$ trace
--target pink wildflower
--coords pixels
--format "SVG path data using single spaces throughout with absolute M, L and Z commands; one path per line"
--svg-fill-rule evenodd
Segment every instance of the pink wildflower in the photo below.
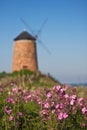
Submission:
M 14 84 L 13 80 L 10 84 L 12 87 Z
M 64 93 L 65 91 L 64 87 L 63 89 L 62 87 L 60 90 L 61 93 Z
M 55 113 L 55 109 L 53 109 L 52 112 L 53 115 Z
M 75 101 L 77 98 L 77 96 L 76 95 L 72 95 L 71 97 L 70 95 L 71 102 L 70 100 L 70 105 L 74 105 Z
M 74 100 L 78 99 L 77 98 L 77 96 L 76 95 L 72 95 L 70 98 Z
M 44 104 L 44 108 L 48 109 L 50 106 L 48 102 Z
M 70 97 L 68 96 L 70 95 L 66 94 L 64 96 L 66 99 Z
M 54 86 L 53 89 L 55 91 L 59 91 L 61 87 L 59 84 L 58 86 Z
M 12 88 L 12 91 L 15 95 L 18 91 L 18 90 L 15 86 L 15 88 Z
M 37 98 L 37 102 L 40 106 L 42 104 L 42 100 L 39 98 Z
M 6 114 L 10 115 L 9 114 L 13 111 L 7 107 L 9 106 L 6 106 L 4 110 Z
M 57 104 L 55 108 L 57 109 L 61 109 L 65 106 L 64 105 L 62 102 L 61 104 Z
M 82 100 L 83 102 L 83 98 L 80 98 L 77 100 L 79 105 L 82 106 L 83 105 Z
M 68 114 L 67 113 L 63 113 L 63 117 L 65 120 L 68 116 Z
M 22 112 L 18 112 L 18 116 L 22 116 Z
M 24 99 L 26 103 L 30 101 L 31 99 L 31 95 L 32 94 L 28 93 L 24 96 Z
M 52 95 L 49 91 L 47 94 L 48 99 L 49 98 L 53 97 L 52 96 Z
M 62 102 L 59 107 L 60 107 L 61 110 L 64 106 L 64 104 Z
M 70 105 L 74 105 L 75 101 L 76 100 L 71 99 L 70 104 Z
M 41 111 L 42 116 L 43 115 L 47 115 L 47 111 L 45 109 Z
M 13 99 L 10 97 L 8 97 L 7 100 L 7 102 L 12 103 L 14 103 Z
M 46 120 L 50 120 L 51 119 L 50 116 L 46 115 L 48 116 L 45 116 L 45 118 Z
M 84 108 L 83 106 L 82 111 L 83 114 L 87 113 L 87 108 L 85 106 Z
M 9 121 L 13 121 L 14 119 L 14 117 L 10 115 L 9 120 Z
M 55 108 L 57 109 L 61 107 L 60 106 L 58 103 Z
M 61 111 L 58 116 L 58 119 L 61 120 L 63 119 L 63 113 Z
M 59 121 L 60 120 L 65 119 L 69 116 L 68 115 L 66 112 L 62 113 L 64 112 L 60 112 L 58 116 Z
M 53 100 L 51 103 L 51 106 L 54 106 L 55 104 Z
M 26 100 L 29 100 L 27 101 L 31 100 L 31 95 L 30 94 L 26 96 Z

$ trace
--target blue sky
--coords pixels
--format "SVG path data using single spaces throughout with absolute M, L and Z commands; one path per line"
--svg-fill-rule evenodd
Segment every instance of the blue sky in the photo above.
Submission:
M 4 71 L 11 72 L 12 68 L 13 45 L 14 43 L 13 39 L 25 29 L 29 32 L 31 33 L 30 29 L 25 26 L 19 18 L 23 18 L 29 25 L 32 29 L 35 35 L 40 28 L 45 19 L 47 19 L 47 21 L 41 32 L 39 36 L 40 38 L 49 49 L 51 52 L 51 54 L 48 54 L 41 44 L 37 42 L 37 51 L 39 68 L 41 72 L 45 73 L 49 73 L 55 77 L 57 79 L 63 83 L 82 82 L 87 82 L 87 0 L 0 0 L 0 72 Z

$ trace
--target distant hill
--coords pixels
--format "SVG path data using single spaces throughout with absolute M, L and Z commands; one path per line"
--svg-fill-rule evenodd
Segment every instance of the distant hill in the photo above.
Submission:
M 80 86 L 87 87 L 87 83 L 71 83 L 70 85 L 74 87 L 75 86 L 79 87 Z

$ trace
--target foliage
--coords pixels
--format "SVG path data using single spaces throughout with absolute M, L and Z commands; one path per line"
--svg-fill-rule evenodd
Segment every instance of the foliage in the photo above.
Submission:
M 46 88 L 39 87 L 36 89 L 31 89 L 28 87 L 22 86 L 20 83 L 19 85 L 14 82 L 12 82 L 7 86 L 3 87 L 2 83 L 1 85 L 0 83 L 0 130 L 86 130 L 87 128 L 87 98 L 78 97 L 76 94 L 76 89 L 71 87 L 67 87 L 66 85 L 63 86 L 57 85 L 52 88 L 50 88 L 44 87 Z

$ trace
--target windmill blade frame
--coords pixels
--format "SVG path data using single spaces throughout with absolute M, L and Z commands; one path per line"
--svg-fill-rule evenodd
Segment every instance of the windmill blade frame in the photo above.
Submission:
M 38 36 L 41 32 L 46 23 L 48 19 L 46 18 L 42 24 L 36 35 Z
M 41 43 L 42 47 L 47 51 L 47 53 L 51 54 L 51 52 L 50 51 L 42 41 L 42 39 L 41 41 L 38 37 L 38 42 Z
M 32 32 L 30 33 L 34 34 L 34 32 L 31 27 L 27 24 L 23 18 L 20 18 L 20 19 L 27 28 L 28 26 L 28 29 Z
M 46 51 L 50 54 L 52 53 L 50 51 L 46 46 L 38 36 L 45 24 L 46 24 L 47 20 L 48 19 L 46 19 L 41 26 L 38 32 L 36 33 L 39 34 L 34 36 L 37 41 L 38 39 L 39 44 L 40 42 L 41 44 Z M 25 26 L 26 24 L 26 28 L 27 26 L 33 35 L 34 33 L 34 32 L 31 27 L 27 24 L 23 18 L 21 18 L 21 20 L 24 24 Z

